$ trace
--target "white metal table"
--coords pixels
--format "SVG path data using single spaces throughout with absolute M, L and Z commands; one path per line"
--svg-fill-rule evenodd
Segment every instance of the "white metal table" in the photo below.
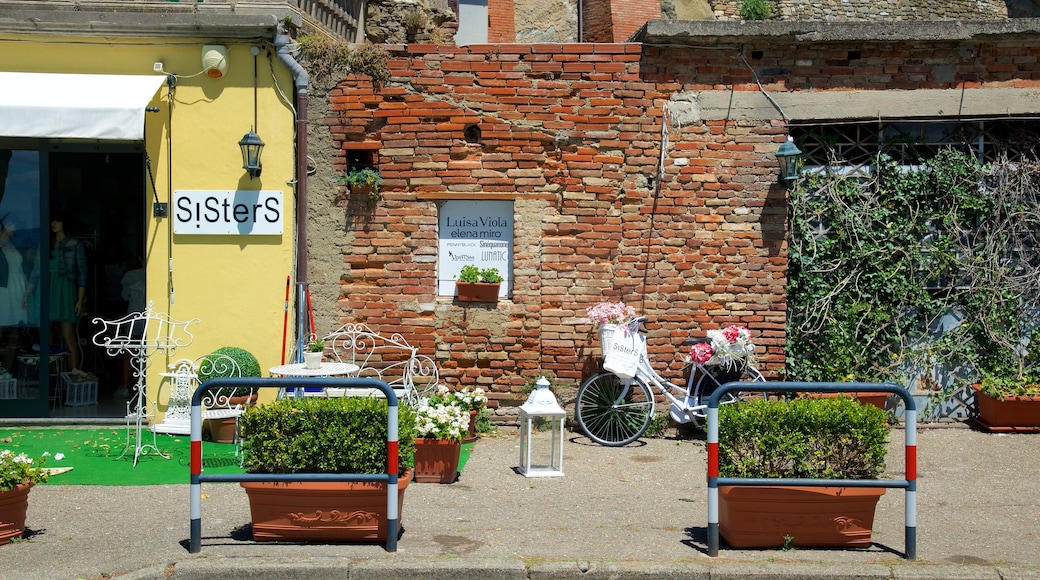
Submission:
M 273 376 L 323 378 L 341 376 L 353 376 L 360 371 L 360 367 L 356 364 L 340 362 L 322 362 L 317 369 L 306 368 L 305 363 L 296 363 L 276 366 L 269 369 L 269 373 Z M 341 388 L 323 388 L 318 392 L 303 392 L 302 396 L 344 396 L 346 389 Z M 302 395 L 298 392 L 297 397 Z

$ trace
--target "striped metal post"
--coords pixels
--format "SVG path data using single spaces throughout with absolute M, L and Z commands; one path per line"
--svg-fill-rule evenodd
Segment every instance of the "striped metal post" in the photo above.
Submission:
M 719 452 L 718 410 L 717 405 L 707 408 L 707 477 L 708 493 L 708 543 L 707 547 L 708 555 L 713 557 L 718 556 L 719 546 L 718 474 Z
M 907 560 L 916 560 L 916 519 L 917 503 L 916 499 L 917 479 L 917 457 L 916 410 L 908 408 L 905 414 L 905 469 L 907 483 L 905 513 L 906 522 L 905 537 L 905 555 Z
M 398 408 L 396 402 L 388 407 L 387 475 L 388 479 L 388 497 L 387 512 L 388 516 L 387 531 L 387 543 L 386 550 L 390 552 L 396 551 L 399 530 L 398 497 L 398 466 L 399 462 L 398 453 L 399 449 L 398 442 Z
M 189 553 L 198 553 L 201 549 L 201 482 L 199 478 L 202 472 L 202 417 L 201 397 L 194 397 L 190 410 L 190 530 Z

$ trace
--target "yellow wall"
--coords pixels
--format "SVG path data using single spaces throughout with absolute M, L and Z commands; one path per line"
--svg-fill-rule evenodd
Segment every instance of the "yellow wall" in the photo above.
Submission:
M 198 318 L 202 322 L 194 328 L 194 343 L 169 357 L 155 356 L 149 370 L 149 388 L 156 387 L 167 364 L 180 357 L 197 358 L 225 345 L 249 349 L 258 359 L 266 377 L 268 368 L 280 363 L 287 275 L 292 275 L 295 250 L 294 119 L 292 107 L 278 93 L 292 100 L 296 92 L 290 72 L 278 59 L 272 46 L 251 42 L 223 43 L 229 50 L 229 70 L 222 79 L 212 79 L 200 73 L 202 48 L 210 39 L 155 39 L 115 40 L 108 39 L 0 36 L 0 50 L 4 55 L 4 71 L 151 75 L 154 61 L 163 61 L 165 71 L 179 75 L 174 93 L 172 123 L 167 88 L 164 84 L 151 104 L 161 111 L 147 114 L 145 145 L 152 167 L 159 200 L 171 204 L 171 190 L 280 190 L 283 195 L 284 225 L 281 236 L 173 236 L 171 250 L 171 219 L 153 218 L 150 211 L 153 194 L 149 186 L 146 244 L 147 299 L 176 319 Z M 257 61 L 257 132 L 264 141 L 262 177 L 251 180 L 242 168 L 238 141 L 254 124 L 254 62 L 250 47 L 261 46 Z M 173 266 L 171 296 L 168 267 L 171 257 Z

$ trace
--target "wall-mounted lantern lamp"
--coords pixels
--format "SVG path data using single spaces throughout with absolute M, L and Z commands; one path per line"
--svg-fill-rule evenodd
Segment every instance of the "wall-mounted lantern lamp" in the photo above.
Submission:
M 521 437 L 520 442 L 520 460 L 519 473 L 527 477 L 554 477 L 563 476 L 562 464 L 563 452 L 563 424 L 566 414 L 549 388 L 550 383 L 544 376 L 536 381 L 537 388 L 530 394 L 528 399 L 520 408 Z M 549 449 L 540 448 L 540 452 L 534 454 L 536 458 L 532 460 L 533 436 L 533 422 L 538 418 L 549 420 L 550 427 Z
M 255 178 L 260 176 L 262 170 L 261 155 L 264 143 L 256 133 L 251 129 L 238 143 L 241 149 L 243 164 L 242 168 L 245 169 L 251 178 Z
M 800 156 L 802 152 L 794 143 L 792 137 L 788 136 L 785 142 L 780 146 L 775 154 L 780 164 L 780 180 L 784 185 L 788 185 L 796 179 L 798 174 L 798 165 Z

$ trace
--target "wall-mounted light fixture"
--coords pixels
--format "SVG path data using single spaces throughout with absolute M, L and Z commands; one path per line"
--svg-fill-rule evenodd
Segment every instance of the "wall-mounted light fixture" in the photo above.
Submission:
M 203 69 L 210 78 L 218 79 L 223 77 L 226 73 L 228 68 L 228 60 L 227 47 L 220 45 L 204 45 L 202 51 L 202 63 Z
M 262 170 L 262 166 L 260 158 L 264 143 L 256 133 L 251 129 L 238 143 L 241 149 L 243 164 L 242 168 L 245 169 L 251 178 L 255 178 L 260 176 Z
M 261 155 L 264 143 L 254 130 L 257 126 L 257 56 L 259 53 L 259 47 L 254 47 L 250 50 L 254 57 L 254 123 L 249 132 L 245 134 L 238 144 L 241 149 L 243 164 L 242 168 L 246 170 L 250 178 L 256 178 L 260 176 L 262 170 Z
M 798 165 L 802 151 L 794 144 L 792 137 L 788 136 L 785 142 L 780 146 L 775 154 L 780 164 L 780 180 L 782 184 L 788 185 L 796 179 L 798 174 Z

